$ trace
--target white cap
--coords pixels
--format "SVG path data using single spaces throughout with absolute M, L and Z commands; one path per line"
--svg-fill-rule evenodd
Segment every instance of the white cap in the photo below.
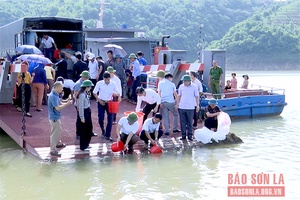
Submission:
M 79 51 L 75 52 L 75 55 L 81 55 L 83 54 Z
M 89 59 L 91 59 L 95 58 L 95 55 L 92 53 L 89 54 Z
M 91 54 L 91 52 L 86 52 L 84 55 L 85 59 L 88 55 L 89 58 Z

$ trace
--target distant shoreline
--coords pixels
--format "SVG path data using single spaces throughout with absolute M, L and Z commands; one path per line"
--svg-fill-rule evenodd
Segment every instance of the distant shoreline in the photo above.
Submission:
M 300 70 L 300 54 L 295 54 L 297 53 L 292 54 L 287 52 L 288 53 L 272 53 L 258 54 L 254 53 L 245 55 L 236 55 L 228 53 L 227 52 L 226 59 L 226 69 L 235 70 L 250 70 L 265 71 L 272 70 L 276 71 L 285 70 Z
M 296 67 L 291 68 L 293 67 L 287 68 L 280 68 L 280 66 L 279 66 L 275 68 L 274 69 L 274 65 L 272 66 L 264 66 L 264 68 L 253 68 L 239 67 L 235 67 L 229 66 L 231 67 L 226 66 L 226 70 L 244 71 L 300 71 L 300 66 L 299 66 L 295 68 Z

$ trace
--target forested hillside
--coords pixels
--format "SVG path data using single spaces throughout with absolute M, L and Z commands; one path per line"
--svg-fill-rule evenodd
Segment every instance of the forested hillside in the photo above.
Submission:
M 107 4 L 104 13 L 104 27 L 119 27 L 123 24 L 126 24 L 128 28 L 138 28 L 146 30 L 146 37 L 159 38 L 164 34 L 172 35 L 168 42 L 169 47 L 176 49 L 187 49 L 189 53 L 189 60 L 194 62 L 197 58 L 197 54 L 198 50 L 197 45 L 201 39 L 207 45 L 213 40 L 221 39 L 227 32 L 229 28 L 253 15 L 254 12 L 262 8 L 264 5 L 255 0 L 224 0 L 216 2 L 215 0 L 164 0 L 160 1 L 154 0 L 106 0 Z M 13 1 L 6 0 L 7 3 L 2 4 L 0 11 L 0 25 L 3 25 L 25 16 L 59 16 L 83 19 L 86 26 L 90 27 L 94 27 L 98 18 L 100 0 L 55 0 L 51 1 L 41 0 L 18 0 L 18 4 Z M 203 26 L 200 40 L 200 28 L 202 23 Z
M 105 0 L 109 4 L 105 7 L 103 23 L 105 28 L 119 28 L 122 24 L 126 24 L 128 28 L 136 28 L 146 30 L 146 37 L 159 38 L 165 34 L 171 35 L 171 38 L 167 40 L 169 47 L 173 49 L 187 49 L 189 54 L 189 61 L 194 62 L 197 58 L 197 54 L 199 50 L 199 46 L 203 45 L 207 48 L 221 48 L 227 50 L 228 68 L 255 69 L 263 64 L 266 68 L 283 67 L 288 68 L 295 65 L 299 57 L 300 47 L 299 31 L 300 17 L 300 0 L 292 0 L 284 2 L 280 2 L 259 0 L 224 0 L 220 1 L 210 0 L 164 0 L 160 1 L 154 0 Z M 0 0 L 2 4 L 0 10 L 0 26 L 6 24 L 22 17 L 37 16 L 56 16 L 82 19 L 86 27 L 94 27 L 98 18 L 100 3 L 101 0 L 55 0 L 51 1 L 41 0 Z
M 239 68 L 256 69 L 300 69 L 299 61 L 300 55 L 300 1 L 298 0 L 283 6 L 275 5 L 273 6 L 263 12 L 257 13 L 250 18 L 237 24 L 229 30 L 227 34 L 222 39 L 217 41 L 213 41 L 209 47 L 212 48 L 223 48 L 227 50 L 228 54 L 227 63 L 229 67 L 237 69 Z

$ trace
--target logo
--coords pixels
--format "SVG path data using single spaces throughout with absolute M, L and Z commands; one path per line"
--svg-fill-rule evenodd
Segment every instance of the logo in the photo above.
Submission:
M 228 174 L 228 188 L 227 186 L 228 197 L 285 197 L 285 191 L 284 178 L 283 174 L 272 174 L 268 173 L 250 174 L 239 174 L 238 172 L 235 174 Z

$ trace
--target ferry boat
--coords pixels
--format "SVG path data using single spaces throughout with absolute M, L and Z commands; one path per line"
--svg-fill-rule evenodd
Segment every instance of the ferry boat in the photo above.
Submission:
M 235 118 L 250 118 L 268 116 L 280 115 L 287 104 L 285 101 L 285 89 L 274 88 L 265 86 L 256 85 L 252 85 L 250 89 L 243 89 L 232 91 L 228 91 L 222 94 L 223 99 L 218 99 L 218 105 L 222 111 L 228 113 L 230 117 Z M 202 114 L 204 114 L 204 110 L 208 103 L 211 98 L 201 99 Z

